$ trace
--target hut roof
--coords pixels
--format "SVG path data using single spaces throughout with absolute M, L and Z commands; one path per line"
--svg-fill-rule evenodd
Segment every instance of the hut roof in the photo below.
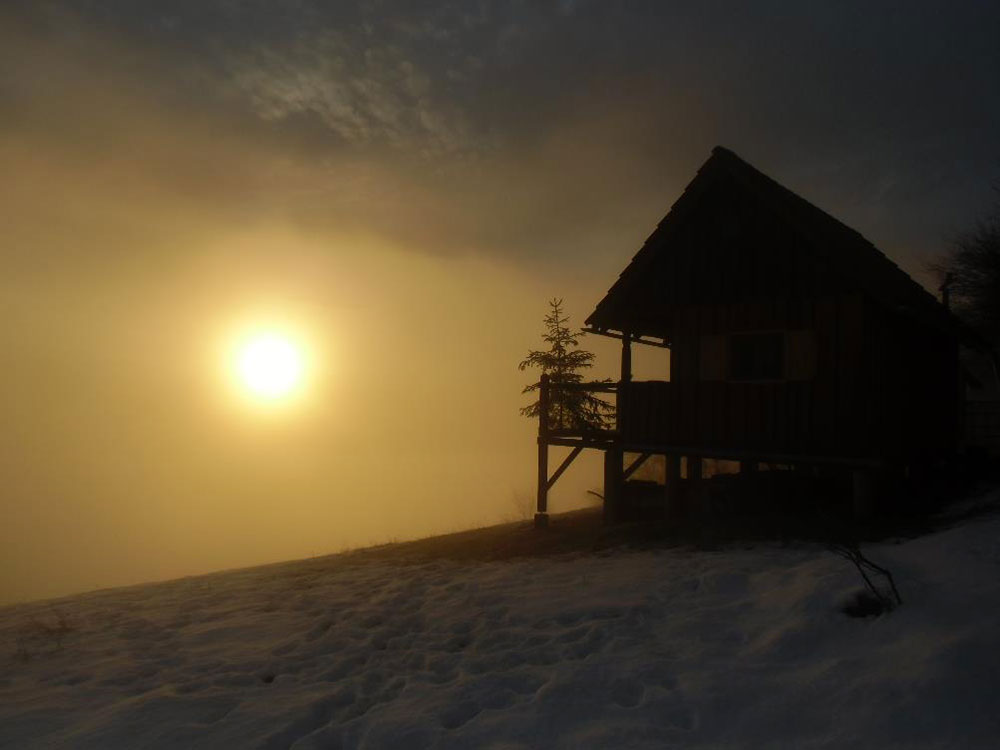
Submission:
M 752 198 L 806 241 L 801 251 L 811 252 L 824 261 L 823 266 L 839 277 L 842 287 L 856 290 L 876 301 L 925 325 L 946 331 L 972 345 L 978 344 L 978 338 L 926 290 L 859 233 L 757 170 L 728 149 L 718 145 L 675 203 L 586 321 L 587 325 L 599 330 L 625 331 L 633 321 L 630 312 L 639 296 L 651 294 L 647 274 L 657 257 L 677 251 L 672 241 L 677 226 L 710 194 L 709 188 L 721 181 Z

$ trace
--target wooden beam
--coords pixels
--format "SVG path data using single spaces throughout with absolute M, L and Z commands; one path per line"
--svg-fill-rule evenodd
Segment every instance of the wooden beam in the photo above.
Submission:
M 885 463 L 880 459 L 825 455 L 772 453 L 765 451 L 746 451 L 716 448 L 702 444 L 682 444 L 635 442 L 622 440 L 622 449 L 631 453 L 649 452 L 654 453 L 676 453 L 680 455 L 695 455 L 707 458 L 715 458 L 733 460 L 756 460 L 760 462 L 769 461 L 790 464 L 801 462 L 813 464 L 826 464 L 847 466 L 880 467 Z M 567 442 L 558 443 L 550 440 L 550 444 L 567 444 Z
M 671 348 L 671 344 L 665 339 L 657 340 L 644 338 L 641 335 L 637 336 L 632 336 L 631 340 L 636 343 L 664 348 Z M 622 340 L 626 334 L 591 328 L 581 328 L 582 332 Z
M 779 463 L 793 464 L 797 462 L 818 465 L 833 465 L 867 467 L 880 467 L 885 463 L 880 459 L 808 454 L 782 454 L 754 451 L 743 451 L 724 449 L 717 449 L 703 445 L 684 444 L 621 442 L 623 450 L 632 453 L 663 453 L 683 455 L 694 454 L 704 457 L 734 460 L 742 460 L 771 461 Z M 543 441 L 550 445 L 555 446 L 592 448 L 600 450 L 608 450 L 621 437 L 617 431 L 609 431 L 581 436 L 579 432 L 574 433 L 575 438 L 561 431 L 551 431 Z
M 605 439 L 609 440 L 616 436 L 617 432 L 609 430 L 586 430 L 580 429 L 568 428 L 563 430 L 551 430 L 547 433 L 550 437 L 573 438 L 579 438 L 585 440 L 601 440 Z
M 613 440 L 611 436 L 604 438 L 585 438 L 576 437 L 576 438 L 554 435 L 545 439 L 546 443 L 551 446 L 574 447 L 593 448 L 601 450 L 605 450 L 613 444 Z
M 565 471 L 573 461 L 583 450 L 583 446 L 576 446 L 571 452 L 563 461 L 553 474 L 551 478 L 548 479 L 546 488 L 547 490 L 551 489 L 559 478 Z
M 595 381 L 571 383 L 557 382 L 553 382 L 549 381 L 549 388 L 567 391 L 578 391 L 591 392 L 614 393 L 618 388 L 618 384 L 613 381 Z
M 645 463 L 645 461 L 651 457 L 652 453 L 642 453 L 626 468 L 623 474 L 623 480 L 627 480 L 631 475 Z

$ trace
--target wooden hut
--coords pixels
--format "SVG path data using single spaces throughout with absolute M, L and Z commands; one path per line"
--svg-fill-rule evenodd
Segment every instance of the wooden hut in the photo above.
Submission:
M 575 386 L 615 392 L 617 423 L 609 431 L 574 431 L 539 420 L 538 522 L 545 523 L 547 489 L 584 447 L 606 451 L 605 498 L 612 504 L 635 465 L 623 467 L 623 453 L 666 456 L 666 495 L 684 457 L 688 477 L 697 478 L 702 457 L 738 460 L 747 471 L 764 461 L 796 466 L 838 466 L 853 473 L 856 501 L 862 511 L 870 499 L 873 475 L 888 468 L 898 472 L 954 452 L 961 437 L 962 389 L 959 349 L 964 329 L 942 304 L 857 232 L 775 182 L 726 149 L 718 147 L 589 316 L 586 331 L 622 340 L 621 376 L 617 384 Z M 633 381 L 630 355 L 635 344 L 669 347 L 670 367 L 661 380 Z M 550 480 L 547 467 L 550 444 L 575 448 Z M 551 400 L 559 384 L 545 382 L 542 399 Z

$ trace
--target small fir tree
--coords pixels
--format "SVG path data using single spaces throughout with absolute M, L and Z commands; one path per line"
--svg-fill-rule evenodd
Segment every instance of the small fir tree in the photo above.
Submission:
M 544 318 L 545 332 L 542 337 L 549 350 L 530 350 L 527 357 L 519 363 L 518 368 L 523 371 L 529 368 L 537 368 L 548 375 L 553 386 L 563 383 L 580 383 L 583 377 L 580 371 L 591 368 L 595 355 L 590 351 L 579 349 L 579 341 L 585 334 L 581 332 L 572 332 L 568 326 L 569 318 L 563 314 L 561 298 L 549 301 L 550 311 Z M 554 386 L 550 392 L 548 423 L 554 429 L 580 429 L 597 430 L 609 427 L 615 410 L 612 405 L 588 392 L 580 391 L 567 391 Z M 523 415 L 529 417 L 539 417 L 539 400 L 520 410 Z M 540 384 L 534 383 L 525 387 L 521 393 L 531 393 L 538 390 Z

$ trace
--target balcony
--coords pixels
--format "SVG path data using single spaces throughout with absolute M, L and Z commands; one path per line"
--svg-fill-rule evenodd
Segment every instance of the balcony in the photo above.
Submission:
M 704 382 L 633 381 L 624 383 L 598 382 L 569 384 L 549 383 L 543 385 L 541 397 L 549 404 L 548 419 L 540 422 L 539 438 L 551 445 L 581 446 L 600 448 L 615 444 L 626 451 L 658 453 L 677 452 L 695 455 L 740 458 L 745 456 L 796 457 L 821 457 L 838 447 L 838 443 L 848 442 L 854 455 L 863 458 L 866 445 L 861 425 L 844 425 L 843 415 L 818 408 L 814 384 L 809 382 Z M 558 407 L 561 393 L 582 391 L 608 398 L 614 406 L 614 418 L 602 428 L 578 424 L 567 424 Z M 847 431 L 851 434 L 851 441 L 845 441 Z

